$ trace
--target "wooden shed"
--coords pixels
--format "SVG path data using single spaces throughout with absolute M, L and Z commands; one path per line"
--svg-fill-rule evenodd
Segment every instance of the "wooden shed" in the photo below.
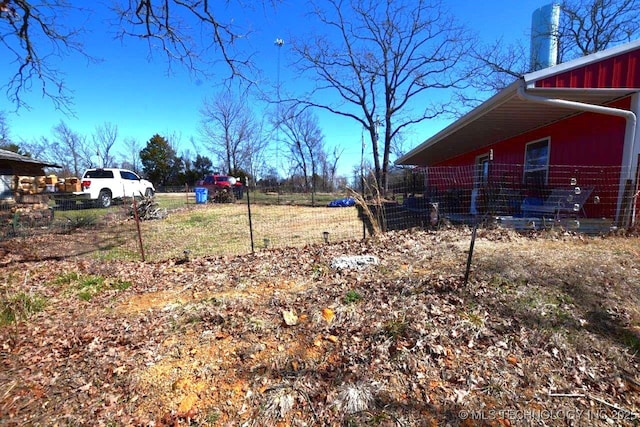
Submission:
M 15 201 L 17 191 L 19 184 L 20 177 L 30 177 L 34 179 L 37 177 L 44 177 L 45 173 L 43 168 L 50 167 L 57 168 L 61 167 L 58 165 L 24 156 L 14 152 L 0 149 L 0 200 L 6 203 Z

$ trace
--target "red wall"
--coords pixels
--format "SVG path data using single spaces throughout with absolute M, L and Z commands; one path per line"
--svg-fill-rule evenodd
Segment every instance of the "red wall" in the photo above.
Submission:
M 436 166 L 453 166 L 474 164 L 476 156 L 486 154 L 490 149 L 494 149 L 494 163 L 513 164 L 524 164 L 525 147 L 527 143 L 550 137 L 550 164 L 555 165 L 600 166 L 621 166 L 625 126 L 625 118 L 593 113 L 581 113 L 581 114 L 474 151 L 437 164 Z M 611 107 L 629 109 L 631 99 L 627 98 L 610 105 Z
M 595 187 L 593 195 L 598 195 L 600 201 L 599 205 L 592 204 L 585 206 L 589 217 L 614 216 L 624 141 L 625 118 L 593 113 L 581 113 L 575 116 L 448 160 L 433 166 L 465 166 L 474 165 L 477 156 L 486 154 L 493 148 L 493 164 L 520 165 L 524 164 L 525 147 L 527 143 L 546 138 L 550 138 L 550 155 L 549 164 L 553 166 L 563 165 L 580 167 L 571 176 L 580 176 L 579 185 Z M 567 171 L 571 167 L 559 168 L 550 167 L 547 186 L 551 187 L 570 186 L 570 176 Z M 609 105 L 618 108 L 630 109 L 630 98 L 626 98 Z M 430 183 L 438 185 L 437 179 L 432 179 Z M 608 167 L 599 171 L 596 167 Z M 522 181 L 522 176 L 513 178 Z
M 590 88 L 635 88 L 640 87 L 640 49 L 636 49 L 604 60 L 599 61 L 556 75 L 540 80 L 535 83 L 536 87 Z

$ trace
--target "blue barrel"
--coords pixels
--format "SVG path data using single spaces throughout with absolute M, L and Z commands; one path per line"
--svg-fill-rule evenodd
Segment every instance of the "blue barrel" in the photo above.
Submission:
M 207 203 L 208 195 L 208 189 L 206 188 L 195 188 L 195 193 L 196 203 L 198 204 L 202 204 Z

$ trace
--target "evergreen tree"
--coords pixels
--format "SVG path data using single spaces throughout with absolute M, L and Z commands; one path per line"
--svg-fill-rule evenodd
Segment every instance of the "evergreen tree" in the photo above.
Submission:
M 140 157 L 145 176 L 155 185 L 160 187 L 164 187 L 172 185 L 179 185 L 179 174 L 181 170 L 182 160 L 164 137 L 156 134 L 147 142 L 147 146 L 140 151 Z

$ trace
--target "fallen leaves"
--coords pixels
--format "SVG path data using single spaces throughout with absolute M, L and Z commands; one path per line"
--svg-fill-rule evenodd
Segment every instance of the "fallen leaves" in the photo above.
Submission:
M 182 399 L 179 405 L 178 410 L 179 413 L 185 413 L 185 414 L 191 411 L 198 400 L 198 396 L 194 393 L 189 393 L 186 397 Z
M 331 323 L 335 316 L 335 315 L 334 311 L 329 308 L 325 308 L 323 309 L 322 310 L 322 317 L 327 323 Z
M 274 425 L 387 424 L 400 419 L 411 425 L 461 424 L 456 415 L 461 408 L 555 408 L 559 403 L 549 399 L 549 392 L 571 390 L 594 394 L 634 413 L 638 413 L 638 362 L 632 349 L 637 345 L 639 265 L 632 249 L 638 242 L 612 239 L 551 242 L 515 236 L 503 239 L 490 235 L 477 241 L 472 280 L 466 288 L 460 285 L 469 233 L 445 230 L 440 232 L 390 233 L 373 240 L 270 251 L 251 257 L 194 258 L 178 267 L 171 263 L 144 264 L 86 260 L 12 264 L 0 272 L 0 291 L 35 291 L 48 299 L 46 308 L 23 323 L 0 329 L 0 416 L 13 424 L 66 424 L 70 418 L 78 424 L 159 425 Z M 107 282 L 130 281 L 130 289 L 95 293 L 89 304 L 74 297 L 73 290 L 59 280 L 71 271 L 82 277 L 104 277 Z M 380 261 L 363 268 L 330 270 L 335 253 L 374 256 Z M 588 409 L 586 400 L 561 401 L 566 409 Z M 493 425 L 517 425 L 516 420 L 493 419 Z M 583 266 L 598 265 L 592 276 Z M 590 425 L 606 425 L 606 421 L 594 420 Z M 606 293 L 597 285 L 607 282 Z

